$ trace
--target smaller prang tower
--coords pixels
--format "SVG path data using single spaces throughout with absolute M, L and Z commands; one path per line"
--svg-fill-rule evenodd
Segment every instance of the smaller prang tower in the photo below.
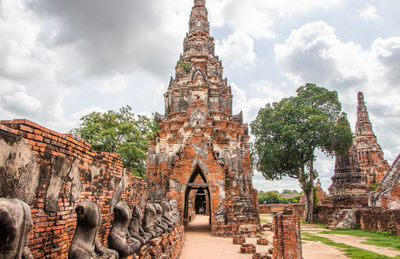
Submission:
M 335 168 L 333 177 L 331 178 L 333 183 L 329 188 L 330 197 L 329 201 L 336 205 L 353 206 L 366 206 L 368 203 L 368 194 L 372 188 L 367 183 L 367 176 L 362 173 L 357 157 L 357 153 L 354 151 L 354 147 L 353 145 L 345 155 L 336 155 L 335 160 Z M 346 117 L 343 117 L 338 121 L 351 129 L 351 127 Z
M 389 170 L 390 166 L 384 158 L 382 149 L 378 143 L 375 135 L 373 131 L 371 121 L 370 123 L 368 112 L 365 103 L 363 93 L 359 91 L 358 96 L 357 119 L 355 130 L 354 147 L 359 163 L 361 170 L 367 177 L 367 183 L 370 185 L 374 185 L 380 183 L 386 172 Z
M 373 186 L 378 184 L 389 169 L 389 164 L 383 157 L 383 152 L 372 129 L 372 125 L 369 119 L 368 112 L 364 100 L 363 93 L 359 92 L 358 96 L 357 119 L 353 143 L 347 154 L 343 155 L 337 155 L 335 162 L 335 170 L 332 179 L 333 184 L 329 188 L 330 200 L 334 205 L 355 206 L 368 206 L 368 195 L 371 191 Z M 350 124 L 345 117 L 346 124 L 350 129 Z
M 210 215 L 210 223 L 213 234 L 221 236 L 228 236 L 245 229 L 255 234 L 260 225 L 257 206 L 257 193 L 252 184 L 252 171 L 250 161 L 248 125 L 243 123 L 242 112 L 237 115 L 232 115 L 232 94 L 227 82 L 223 77 L 223 69 L 221 61 L 215 54 L 215 47 L 214 38 L 210 36 L 210 26 L 204 0 L 194 0 L 194 4 L 189 21 L 189 30 L 183 44 L 183 53 L 180 57 L 175 68 L 175 78 L 171 78 L 168 89 L 164 96 L 165 100 L 165 115 L 156 114 L 155 118 L 161 128 L 155 134 L 154 138 L 149 144 L 146 178 L 148 185 L 148 196 L 150 200 L 157 202 L 165 198 L 176 199 L 178 203 L 178 208 L 181 213 L 181 220 L 185 223 L 189 223 L 196 209 L 200 207 Z M 202 200 L 201 205 L 195 203 Z M 207 197 L 194 197 L 198 195 Z

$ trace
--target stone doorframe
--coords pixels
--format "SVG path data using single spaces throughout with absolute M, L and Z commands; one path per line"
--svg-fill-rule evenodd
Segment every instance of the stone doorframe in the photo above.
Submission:
M 210 215 L 209 219 L 209 223 L 211 227 L 211 217 L 212 213 L 211 208 L 211 199 L 210 194 L 209 185 L 205 176 L 203 172 L 199 166 L 198 165 L 191 175 L 186 185 L 186 188 L 184 200 L 184 213 L 183 217 L 184 225 L 188 225 L 188 211 L 189 195 L 191 190 L 196 190 L 203 189 L 207 194 L 209 202 L 208 203 L 209 215 Z M 204 182 L 205 183 L 194 183 L 195 179 L 199 174 Z

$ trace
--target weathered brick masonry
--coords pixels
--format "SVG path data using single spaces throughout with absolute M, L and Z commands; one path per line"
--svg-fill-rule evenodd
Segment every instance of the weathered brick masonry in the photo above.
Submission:
M 299 217 L 304 217 L 304 204 L 300 203 L 296 203 L 298 204 L 260 204 L 258 205 L 258 209 L 260 214 L 270 214 L 285 213 L 289 213 L 290 211 L 290 214 L 295 215 Z
M 69 134 L 61 134 L 27 120 L 0 121 L 0 197 L 18 198 L 28 203 L 31 207 L 34 226 L 29 236 L 29 245 L 35 258 L 66 258 L 69 246 L 73 236 L 76 224 L 76 215 L 74 209 L 76 204 L 86 199 L 97 203 L 101 209 L 102 223 L 98 236 L 105 247 L 113 217 L 112 208 L 120 200 L 128 204 L 131 209 L 133 205 L 144 205 L 146 198 L 146 191 L 145 182 L 124 169 L 119 155 L 92 151 L 91 145 L 81 140 L 76 140 Z
M 359 91 L 358 95 L 357 118 L 354 137 L 353 144 L 346 155 L 336 155 L 334 176 L 332 178 L 333 184 L 329 187 L 330 197 L 329 202 L 336 206 L 348 206 L 352 205 L 358 207 L 362 206 L 366 207 L 368 204 L 368 195 L 371 190 L 371 186 L 380 183 L 385 174 L 389 168 L 388 162 L 384 159 L 382 150 L 373 131 L 372 123 L 370 122 L 368 112 L 365 103 L 363 94 Z M 350 125 L 347 121 L 347 125 L 350 129 Z
M 398 155 L 392 165 L 390 169 L 386 174 L 379 185 L 376 191 L 370 194 L 369 199 L 369 205 L 373 207 L 379 207 L 385 209 L 400 210 L 400 155 Z
M 148 182 L 148 195 L 151 200 L 158 201 L 165 197 L 176 199 L 182 216 L 182 221 L 187 223 L 191 214 L 188 200 L 193 200 L 191 193 L 200 189 L 204 189 L 209 201 L 207 210 L 210 214 L 212 232 L 217 235 L 226 236 L 239 232 L 256 233 L 259 223 L 257 204 L 257 193 L 252 184 L 252 173 L 250 163 L 248 125 L 243 123 L 242 113 L 236 115 L 232 115 L 232 95 L 231 90 L 223 76 L 223 68 L 221 62 L 214 52 L 215 44 L 209 32 L 210 26 L 208 20 L 208 15 L 204 0 L 195 0 L 189 23 L 189 32 L 184 41 L 184 51 L 179 60 L 175 69 L 175 78 L 171 78 L 168 89 L 164 96 L 165 100 L 165 115 L 156 114 L 155 118 L 161 129 L 156 132 L 154 140 L 150 142 L 146 178 Z
M 317 212 L 317 216 L 321 222 L 327 223 L 329 228 L 356 227 L 363 229 L 389 231 L 399 236 L 398 220 L 400 205 L 400 154 L 396 159 L 391 167 L 384 158 L 382 149 L 378 143 L 371 124 L 365 103 L 363 94 L 359 91 L 358 96 L 357 119 L 353 144 L 348 153 L 344 155 L 336 156 L 335 173 L 332 179 L 333 183 L 329 188 L 330 196 L 326 203 L 318 207 Z M 372 186 L 379 184 L 376 191 L 371 192 Z
M 181 225 L 175 227 L 175 229 L 170 233 L 164 233 L 161 237 L 154 239 L 150 240 L 148 243 L 141 247 L 140 251 L 137 251 L 135 255 L 127 258 L 130 259 L 151 259 L 155 258 L 170 259 L 178 258 L 182 246 L 184 241 L 184 227 Z
M 274 232 L 273 243 L 273 259 L 302 259 L 301 233 L 300 230 L 300 222 L 299 217 L 292 215 L 275 215 L 273 219 L 273 228 Z
M 318 206 L 316 214 L 321 223 L 331 224 L 330 220 L 332 215 L 337 211 L 351 210 L 354 211 L 353 217 L 354 225 L 360 229 L 384 231 L 393 233 L 395 235 L 400 235 L 400 210 L 391 210 L 380 208 L 359 208 L 347 207 L 343 206 L 339 208 L 331 206 Z

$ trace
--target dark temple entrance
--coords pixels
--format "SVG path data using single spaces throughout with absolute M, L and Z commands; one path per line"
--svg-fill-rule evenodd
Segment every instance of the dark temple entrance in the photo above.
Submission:
M 196 215 L 206 215 L 210 216 L 211 214 L 210 193 L 208 184 L 206 179 L 203 173 L 198 166 L 192 174 L 188 182 L 187 187 L 185 193 L 184 216 L 184 224 L 186 225 L 193 221 Z M 209 225 L 211 225 L 211 217 L 209 217 Z
M 196 214 L 207 215 L 207 203 L 206 194 L 204 189 L 198 189 L 196 193 L 195 200 L 195 212 Z

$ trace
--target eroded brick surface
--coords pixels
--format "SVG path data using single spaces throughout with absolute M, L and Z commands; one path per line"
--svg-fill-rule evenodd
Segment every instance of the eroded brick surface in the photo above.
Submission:
M 300 228 L 300 222 L 299 217 L 292 215 L 275 215 L 273 221 L 273 228 L 274 232 L 273 243 L 273 259 L 302 259 L 301 235 Z
M 195 1 L 189 23 L 189 32 L 184 41 L 184 51 L 177 64 L 175 78 L 172 78 L 165 96 L 165 115 L 156 114 L 155 118 L 161 129 L 155 134 L 155 138 L 150 142 L 146 177 L 148 185 L 148 195 L 151 200 L 158 201 L 166 197 L 177 199 L 183 222 L 187 222 L 192 214 L 189 200 L 193 203 L 190 189 L 205 189 L 209 198 L 209 205 L 207 209 L 211 215 L 211 223 L 212 231 L 215 235 L 229 236 L 239 231 L 241 226 L 245 225 L 248 231 L 256 233 L 259 223 L 257 207 L 257 192 L 253 187 L 249 151 L 248 125 L 243 123 L 242 113 L 236 115 L 232 115 L 232 95 L 231 90 L 223 76 L 222 62 L 214 54 L 214 40 L 209 33 L 209 24 L 204 1 Z M 194 181 L 199 174 L 202 181 Z
M 295 215 L 299 217 L 303 217 L 304 215 L 304 204 L 300 203 L 296 204 L 259 204 L 258 206 L 260 215 L 261 214 L 274 214 L 279 213 L 290 214 Z
M 383 157 L 383 152 L 373 131 L 365 103 L 363 94 L 359 91 L 358 96 L 357 119 L 355 130 L 353 144 L 348 153 L 344 155 L 337 155 L 335 162 L 335 170 L 332 179 L 333 184 L 329 187 L 330 197 L 329 202 L 336 206 L 368 206 L 368 195 L 371 190 L 371 186 L 380 183 L 385 174 L 389 168 L 389 164 Z M 347 121 L 348 127 L 351 126 Z
M 119 155 L 93 151 L 89 143 L 75 139 L 69 134 L 61 134 L 27 120 L 0 121 L 0 144 L 2 143 L 0 165 L 2 171 L 12 170 L 13 165 L 21 165 L 25 163 L 30 168 L 39 168 L 38 181 L 32 186 L 28 184 L 9 183 L 12 188 L 10 193 L 1 195 L 12 198 L 14 194 L 30 203 L 33 222 L 33 227 L 29 236 L 29 246 L 35 258 L 65 258 L 76 227 L 76 220 L 75 205 L 86 199 L 98 203 L 102 216 L 102 223 L 98 235 L 103 245 L 107 246 L 107 238 L 110 231 L 113 218 L 112 208 L 113 198 L 127 203 L 131 208 L 135 205 L 143 205 L 146 200 L 146 191 L 145 182 L 124 169 Z M 6 148 L 8 144 L 12 146 L 19 143 L 26 145 L 26 149 Z M 21 179 L 32 179 L 23 175 L 30 172 L 19 169 Z M 24 195 L 22 188 L 28 188 L 31 195 Z M 22 152 L 19 156 L 29 158 L 25 161 L 17 157 L 18 152 Z
M 245 237 L 240 235 L 235 235 L 233 238 L 233 244 L 240 245 L 245 243 L 246 241 Z
M 256 253 L 256 246 L 253 244 L 241 244 L 240 251 L 240 253 L 245 254 L 252 254 Z

